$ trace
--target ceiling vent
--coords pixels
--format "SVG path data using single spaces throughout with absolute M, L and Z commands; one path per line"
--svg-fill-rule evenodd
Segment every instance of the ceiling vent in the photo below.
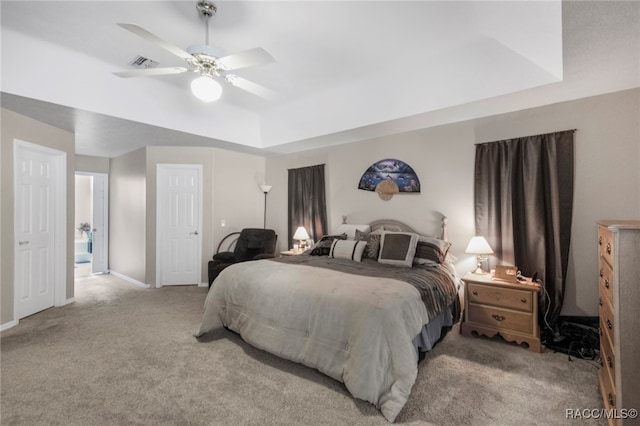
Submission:
M 154 68 L 158 66 L 159 62 L 153 60 L 142 56 L 138 56 L 128 63 L 128 65 L 134 68 L 139 69 L 145 69 Z

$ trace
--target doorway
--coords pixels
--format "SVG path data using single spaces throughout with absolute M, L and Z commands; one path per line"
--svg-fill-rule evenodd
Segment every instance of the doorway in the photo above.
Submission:
M 108 273 L 108 175 L 104 173 L 76 172 L 75 179 L 75 221 L 76 227 L 74 235 L 74 265 L 75 277 L 85 276 L 97 273 Z

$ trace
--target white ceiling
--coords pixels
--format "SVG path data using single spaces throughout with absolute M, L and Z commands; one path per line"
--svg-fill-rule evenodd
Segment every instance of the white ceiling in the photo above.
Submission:
M 192 96 L 188 86 L 193 73 L 149 78 L 121 79 L 111 73 L 128 69 L 126 64 L 139 54 L 160 62 L 160 66 L 184 66 L 182 60 L 116 25 L 120 22 L 133 23 L 182 48 L 204 41 L 205 29 L 192 0 L 169 2 L 145 1 L 126 2 L 98 1 L 1 1 L 0 6 L 2 29 L 1 78 L 2 106 L 75 133 L 77 154 L 113 157 L 146 145 L 182 145 L 213 146 L 260 154 L 283 153 L 348 142 L 631 88 L 640 86 L 640 2 L 582 1 L 279 1 L 215 1 L 218 11 L 210 23 L 210 43 L 228 54 L 260 46 L 277 58 L 275 63 L 234 72 L 277 92 L 277 99 L 267 101 L 225 84 L 222 100 L 206 105 Z

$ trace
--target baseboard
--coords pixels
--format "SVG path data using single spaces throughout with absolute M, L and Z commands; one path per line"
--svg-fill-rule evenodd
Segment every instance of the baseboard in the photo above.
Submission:
M 0 332 L 11 328 L 17 325 L 18 325 L 19 321 L 17 320 L 13 320 L 4 324 L 0 325 Z
M 71 297 L 71 298 L 65 300 L 64 304 L 63 305 L 63 306 L 66 305 L 73 303 L 75 303 L 75 297 Z
M 200 287 L 208 287 L 208 283 L 201 283 L 197 286 Z
M 112 270 L 110 270 L 110 274 L 113 275 L 118 278 L 142 288 L 151 288 L 151 285 L 143 283 L 139 281 L 117 272 Z

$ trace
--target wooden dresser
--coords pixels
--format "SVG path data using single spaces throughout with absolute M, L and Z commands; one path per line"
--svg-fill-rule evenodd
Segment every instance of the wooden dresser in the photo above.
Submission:
M 640 221 L 618 221 L 604 220 L 598 222 L 599 301 L 600 333 L 600 343 L 602 366 L 599 376 L 600 388 L 606 409 L 614 409 L 618 419 L 608 419 L 610 425 L 640 425 L 640 419 L 624 418 L 624 410 L 635 409 L 640 411 Z
M 492 337 L 499 333 L 506 341 L 514 341 L 520 344 L 526 343 L 529 349 L 536 352 L 541 352 L 540 333 L 538 323 L 538 294 L 541 288 L 538 284 L 532 283 L 530 279 L 524 283 L 513 283 L 491 278 L 490 274 L 481 275 L 470 273 L 461 278 L 465 284 L 464 295 L 464 317 L 460 332 L 467 337 L 476 333 Z

